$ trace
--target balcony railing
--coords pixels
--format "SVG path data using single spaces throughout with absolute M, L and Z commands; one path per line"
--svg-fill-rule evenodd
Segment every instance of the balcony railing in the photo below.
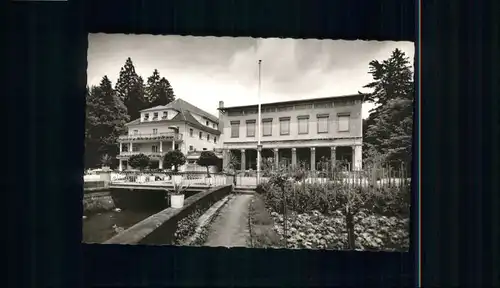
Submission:
M 171 132 L 165 132 L 167 133 L 146 134 L 141 134 L 123 135 L 119 136 L 119 140 L 122 141 L 131 141 L 152 140 L 175 140 L 177 141 L 182 140 L 182 134 Z
M 189 155 L 197 155 L 204 151 L 208 151 L 206 150 L 190 150 L 186 153 Z M 217 154 L 219 154 L 223 153 L 223 149 L 221 148 L 215 148 L 211 150 L 207 150 L 210 151 L 212 151 Z
M 149 157 L 154 158 L 161 158 L 167 152 L 152 152 L 134 151 L 125 151 L 120 153 L 117 158 L 124 157 L 129 157 L 134 155 L 143 154 Z

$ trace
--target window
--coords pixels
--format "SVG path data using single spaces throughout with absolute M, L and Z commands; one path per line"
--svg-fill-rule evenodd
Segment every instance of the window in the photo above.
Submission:
M 339 114 L 338 117 L 338 131 L 340 132 L 344 132 L 349 131 L 349 123 L 350 115 L 348 114 Z
M 158 118 L 158 112 L 154 112 L 153 115 L 153 120 L 157 120 Z
M 318 122 L 317 129 L 317 133 L 328 133 L 328 123 L 329 115 L 327 114 L 318 114 L 317 117 L 317 124 Z
M 193 146 L 191 144 L 189 147 L 189 151 L 193 151 Z
M 203 133 L 201 132 L 199 132 L 199 139 L 202 139 L 203 135 Z
M 128 150 L 128 145 L 126 144 L 122 144 L 122 148 L 121 152 L 127 152 Z
M 278 112 L 290 111 L 293 110 L 293 106 L 282 106 L 277 108 Z
M 280 135 L 289 135 L 290 133 L 290 117 L 282 117 L 278 120 L 280 120 Z
M 144 120 L 149 120 L 149 115 L 150 114 L 146 113 L 144 115 Z
M 214 143 L 217 143 L 217 139 L 218 138 L 214 137 Z
M 137 145 L 133 145 L 132 143 L 132 151 L 134 152 L 138 152 L 139 150 L 139 146 Z
M 325 102 L 321 103 L 316 103 L 314 104 L 314 108 L 318 109 L 325 108 L 331 108 L 333 107 L 333 103 L 331 102 Z
M 133 131 L 133 135 L 138 135 L 138 130 L 136 129 L 134 130 Z
M 203 151 L 207 151 L 207 148 L 203 148 Z
M 153 135 L 158 134 L 158 129 L 157 128 L 153 128 L 153 134 L 155 134 Z
M 256 120 L 247 120 L 246 123 L 246 136 L 249 137 L 255 137 L 255 128 Z
M 312 106 L 312 104 L 302 104 L 298 105 L 295 105 L 295 110 L 305 110 L 314 108 Z
M 189 129 L 190 138 L 191 137 L 193 137 L 193 133 L 194 133 L 193 129 Z
M 152 145 L 152 152 L 158 152 L 158 146 L 156 145 Z
M 308 134 L 309 120 L 309 116 L 298 116 L 298 134 Z
M 213 128 L 216 129 L 216 125 L 214 124 L 212 124 Z
M 209 121 L 206 121 L 206 126 L 209 126 Z
M 238 138 L 239 136 L 239 126 L 240 122 L 238 121 L 231 121 L 231 138 Z
M 162 119 L 167 119 L 168 115 L 168 113 L 169 112 L 165 111 L 163 113 Z
M 210 141 L 210 136 L 211 135 L 207 134 L 207 141 Z
M 271 136 L 272 134 L 272 119 L 263 119 L 262 122 L 262 135 L 265 136 Z

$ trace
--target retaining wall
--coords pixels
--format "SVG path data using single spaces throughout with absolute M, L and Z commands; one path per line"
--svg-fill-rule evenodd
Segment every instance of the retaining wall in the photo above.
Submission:
M 177 229 L 177 222 L 188 215 L 196 209 L 218 201 L 232 192 L 233 185 L 224 185 L 204 191 L 185 199 L 183 208 L 168 208 L 158 213 L 153 215 L 131 227 L 125 231 L 104 242 L 104 244 L 149 244 L 164 245 L 173 243 L 174 235 Z

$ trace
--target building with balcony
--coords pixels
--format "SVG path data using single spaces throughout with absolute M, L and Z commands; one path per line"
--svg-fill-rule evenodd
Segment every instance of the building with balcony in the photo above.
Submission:
M 309 169 L 314 170 L 321 159 L 327 160 L 335 166 L 336 162 L 331 160 L 345 160 L 353 170 L 360 170 L 362 166 L 362 118 L 361 114 L 362 100 L 362 95 L 349 95 L 343 96 L 261 104 L 261 132 L 257 131 L 258 105 L 231 107 L 225 107 L 223 102 L 219 101 L 219 125 L 222 132 L 223 165 L 225 168 L 229 160 L 229 152 L 239 159 L 241 170 L 256 169 L 257 155 L 257 133 L 261 133 L 261 158 L 272 158 L 276 164 L 285 162 L 289 165 L 305 164 Z
M 116 157 L 119 159 L 119 167 L 120 171 L 126 168 L 130 169 L 127 161 L 130 156 L 142 153 L 149 156 L 158 168 L 163 170 L 163 157 L 166 152 L 170 150 L 177 149 L 183 152 L 187 157 L 189 162 L 193 163 L 199 156 L 199 151 L 208 150 L 215 150 L 220 147 L 220 140 L 219 121 L 217 117 L 181 99 L 176 99 L 167 105 L 154 107 L 140 111 L 141 115 L 139 119 L 136 119 L 126 124 L 128 131 L 127 135 L 120 136 L 118 140 L 120 154 Z M 222 153 L 218 153 L 221 159 L 222 159 Z

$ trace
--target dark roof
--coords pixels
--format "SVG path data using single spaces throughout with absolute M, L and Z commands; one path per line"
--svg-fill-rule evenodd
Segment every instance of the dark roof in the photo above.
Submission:
M 261 106 L 279 105 L 286 104 L 295 104 L 311 102 L 317 102 L 330 100 L 342 98 L 361 97 L 363 97 L 363 95 L 357 94 L 354 94 L 350 95 L 345 95 L 316 98 L 305 99 L 295 100 L 283 101 L 277 102 L 261 103 Z M 250 105 L 238 106 L 226 107 L 218 108 L 218 110 L 240 109 L 243 108 L 254 108 L 258 107 L 258 104 L 254 104 Z
M 177 111 L 178 113 L 176 116 L 169 120 L 161 120 L 150 122 L 140 122 L 140 118 L 132 121 L 126 124 L 127 126 L 130 125 L 154 124 L 157 123 L 173 123 L 184 122 L 189 124 L 189 125 L 212 134 L 219 135 L 222 133 L 220 131 L 206 126 L 202 124 L 192 115 L 190 110 L 194 110 L 193 107 L 198 110 L 210 116 L 216 120 L 213 120 L 208 117 L 206 117 L 214 122 L 218 123 L 217 117 L 211 115 L 183 100 L 177 99 L 165 106 L 162 106 L 166 109 L 172 109 Z M 147 109 L 140 111 L 147 111 L 152 110 L 157 107 Z M 194 113 L 206 116 L 199 112 L 193 111 Z
M 214 129 L 201 124 L 200 122 L 195 119 L 193 115 L 189 111 L 185 110 L 180 110 L 178 114 L 173 118 L 169 121 L 175 121 L 175 122 L 179 121 L 186 122 L 190 125 L 198 129 L 203 130 L 212 134 L 219 135 L 222 133 L 218 130 Z
M 179 98 L 175 100 L 164 106 L 159 106 L 151 108 L 149 108 L 153 110 L 162 109 L 171 109 L 179 111 L 184 110 L 190 111 L 191 112 L 202 116 L 218 124 L 219 121 L 217 117 L 201 109 L 182 99 Z

